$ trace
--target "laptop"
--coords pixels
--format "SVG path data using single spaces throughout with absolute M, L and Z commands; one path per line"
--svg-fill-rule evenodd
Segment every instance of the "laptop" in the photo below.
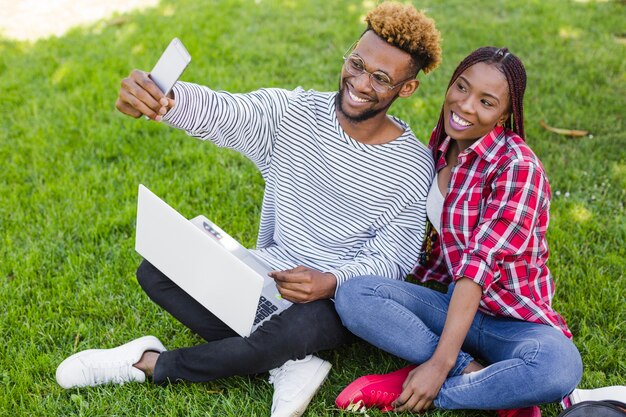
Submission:
M 280 296 L 274 281 L 267 275 L 272 268 L 203 215 L 188 220 L 147 188 L 140 184 L 138 194 L 135 250 L 186 292 L 241 336 L 247 337 L 266 320 L 288 308 L 292 304 Z

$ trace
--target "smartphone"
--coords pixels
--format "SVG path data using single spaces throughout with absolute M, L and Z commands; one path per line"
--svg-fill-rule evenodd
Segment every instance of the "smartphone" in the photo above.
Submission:
M 178 38 L 174 38 L 169 44 L 150 73 L 150 77 L 166 96 L 171 90 L 191 61 L 191 56 Z

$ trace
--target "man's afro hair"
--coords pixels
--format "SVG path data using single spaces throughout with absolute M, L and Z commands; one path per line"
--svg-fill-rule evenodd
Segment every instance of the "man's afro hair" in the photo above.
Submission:
M 440 34 L 435 27 L 434 21 L 412 6 L 393 1 L 389 1 L 381 4 L 367 14 L 365 20 L 368 25 L 368 30 L 372 30 L 382 39 L 394 46 L 410 54 L 417 67 L 417 71 L 422 70 L 427 73 L 435 69 L 439 64 L 441 60 Z

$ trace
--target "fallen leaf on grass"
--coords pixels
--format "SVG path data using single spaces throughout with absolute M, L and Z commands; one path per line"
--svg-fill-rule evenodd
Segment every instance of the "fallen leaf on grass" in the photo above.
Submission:
M 625 45 L 626 45 L 626 35 L 625 33 L 621 33 L 619 34 L 615 34 L 614 37 L 615 41 L 620 44 Z
M 124 16 L 119 16 L 113 18 L 107 22 L 107 26 L 111 27 L 124 25 L 129 22 L 128 18 Z
M 548 125 L 542 120 L 540 122 L 541 127 L 551 132 L 561 135 L 563 135 L 575 137 L 580 137 L 588 135 L 589 132 L 585 130 L 575 130 L 567 129 L 552 127 Z
M 224 391 L 220 389 L 218 390 L 206 390 L 206 393 L 209 394 L 219 394 L 219 395 L 223 394 Z

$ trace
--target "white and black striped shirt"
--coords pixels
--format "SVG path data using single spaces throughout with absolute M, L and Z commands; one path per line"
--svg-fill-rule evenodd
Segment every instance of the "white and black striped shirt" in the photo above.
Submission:
M 174 89 L 177 104 L 163 117 L 170 125 L 185 130 L 188 134 L 243 153 L 257 165 L 265 181 L 265 186 L 256 253 L 276 269 L 286 269 L 301 265 L 336 275 L 338 285 L 355 276 L 372 274 L 402 280 L 417 260 L 425 228 L 426 200 L 434 171 L 431 153 L 419 142 L 406 124 L 395 118 L 404 128 L 403 134 L 387 144 L 367 145 L 350 138 L 341 128 L 335 113 L 335 94 L 302 90 L 263 89 L 245 94 L 218 92 L 194 84 L 179 82 Z

